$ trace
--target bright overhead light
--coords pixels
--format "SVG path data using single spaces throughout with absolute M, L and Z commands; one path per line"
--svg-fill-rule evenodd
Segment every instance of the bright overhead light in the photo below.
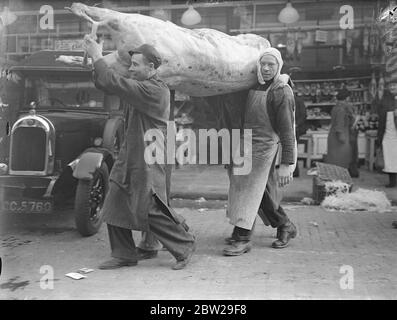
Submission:
M 188 26 L 195 25 L 201 22 L 201 16 L 198 11 L 195 10 L 192 5 L 189 5 L 189 7 L 183 14 L 181 18 L 181 21 L 183 24 Z
M 290 2 L 289 0 L 286 5 L 280 12 L 278 18 L 279 21 L 285 24 L 289 24 L 297 22 L 299 19 L 299 15 L 298 11 L 294 8 Z
M 17 17 L 14 13 L 10 11 L 8 7 L 4 7 L 3 12 L 0 13 L 0 24 L 4 24 L 2 25 L 5 26 L 12 24 L 17 18 Z

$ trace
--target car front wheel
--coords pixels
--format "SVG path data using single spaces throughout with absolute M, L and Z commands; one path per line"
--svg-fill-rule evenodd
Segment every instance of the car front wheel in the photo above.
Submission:
M 75 207 L 74 211 L 75 215 L 75 221 L 77 229 L 82 236 L 90 236 L 97 233 L 102 223 L 102 211 L 101 211 L 106 193 L 107 193 L 108 187 L 109 171 L 106 163 L 102 163 L 100 167 L 94 172 L 92 180 L 79 180 L 76 192 L 75 201 Z

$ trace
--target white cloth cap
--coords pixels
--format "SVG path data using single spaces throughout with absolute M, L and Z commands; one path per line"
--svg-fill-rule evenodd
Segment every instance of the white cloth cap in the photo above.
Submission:
M 270 55 L 274 57 L 277 61 L 278 65 L 278 69 L 275 76 L 274 75 L 274 79 L 277 79 L 280 75 L 281 70 L 283 65 L 283 62 L 281 54 L 279 50 L 275 48 L 271 47 L 264 49 L 259 58 L 257 62 L 257 72 L 258 82 L 261 84 L 265 84 L 266 81 L 263 78 L 261 71 L 261 66 L 260 62 L 261 58 L 265 55 Z

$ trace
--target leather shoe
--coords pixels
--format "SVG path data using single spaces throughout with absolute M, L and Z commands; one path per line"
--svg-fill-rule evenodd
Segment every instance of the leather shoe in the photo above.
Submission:
M 146 250 L 139 248 L 137 248 L 138 258 L 138 260 L 144 260 L 149 259 L 156 258 L 158 254 L 158 251 L 156 250 Z
M 231 236 L 229 237 L 228 237 L 224 239 L 225 243 L 225 244 L 230 245 L 236 241 L 237 241 L 236 239 Z
M 232 243 L 223 250 L 223 255 L 228 256 L 238 256 L 250 251 L 251 249 L 251 245 L 250 241 L 233 241 Z
M 102 270 L 106 270 L 115 269 L 123 267 L 131 266 L 135 266 L 139 263 L 138 262 L 133 260 L 128 260 L 115 258 L 110 260 L 109 260 L 101 264 L 98 268 Z
M 295 226 L 292 222 L 287 222 L 287 223 L 279 227 L 277 231 L 277 236 L 278 240 L 277 240 L 272 243 L 272 247 L 277 249 L 284 248 L 289 244 L 290 239 L 295 238 L 297 234 L 297 230 Z
M 196 245 L 195 242 L 192 248 L 188 254 L 184 259 L 178 260 L 177 260 L 176 264 L 171 268 L 174 270 L 180 270 L 185 268 L 190 261 L 196 249 Z

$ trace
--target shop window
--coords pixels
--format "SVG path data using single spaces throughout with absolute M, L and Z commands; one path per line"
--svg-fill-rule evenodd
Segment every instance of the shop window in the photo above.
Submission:
M 333 67 L 334 66 L 339 64 L 339 57 L 340 49 L 338 48 L 319 48 L 314 50 L 318 51 L 316 53 L 317 60 L 316 58 L 316 66 L 320 68 L 328 69 L 332 69 Z
M 29 38 L 25 36 L 19 36 L 17 42 L 17 48 L 16 52 L 20 53 L 24 53 L 29 52 Z
M 282 53 L 286 68 L 293 66 L 298 66 L 307 71 L 310 70 L 314 70 L 318 71 L 325 70 L 332 70 L 334 66 L 339 65 L 340 56 L 341 52 L 339 47 L 330 48 L 329 46 L 324 48 L 311 46 L 303 48 L 302 53 L 298 56 L 294 57 L 294 59 L 286 59 L 286 51 L 284 48 L 280 50 Z
M 15 23 L 11 24 L 7 27 L 7 33 L 10 34 L 23 34 L 32 33 L 36 32 L 38 26 L 37 25 L 37 16 L 35 15 L 22 15 L 24 16 L 19 16 Z
M 256 8 L 256 17 L 255 21 L 256 21 L 255 27 L 262 27 L 269 24 L 270 23 L 279 23 L 278 19 L 278 15 L 284 6 L 276 6 L 278 5 L 270 6 L 259 6 L 259 4 Z
M 57 16 L 56 23 L 56 28 L 57 32 L 65 33 L 70 32 L 80 32 L 84 30 L 85 29 L 89 30 L 88 29 L 87 23 L 81 22 L 80 20 L 76 20 L 72 19 L 70 15 L 66 16 L 64 15 L 60 17 Z M 87 27 L 82 27 L 85 25 Z
M 82 50 L 82 46 L 83 40 L 84 39 L 71 37 L 65 38 L 66 37 L 61 37 L 57 39 L 54 39 L 54 49 L 57 50 L 65 50 L 78 51 Z
M 50 38 L 43 38 L 40 40 L 41 44 L 41 50 L 54 50 L 54 40 Z
M 16 36 L 7 36 L 6 51 L 7 52 L 16 52 Z
M 30 51 L 33 53 L 37 51 L 40 51 L 41 49 L 41 39 L 37 37 L 33 37 L 33 35 L 30 40 Z
M 249 29 L 253 27 L 253 6 L 249 6 L 249 5 L 245 6 L 241 5 L 243 6 L 237 6 L 231 9 L 231 22 L 232 20 L 231 27 L 233 29 Z
M 315 20 L 319 21 L 324 20 L 331 20 L 336 18 L 336 12 L 340 13 L 339 12 L 340 4 L 332 4 L 332 6 L 329 5 L 325 6 L 318 4 L 312 6 L 308 5 L 304 8 L 305 14 L 306 20 Z

